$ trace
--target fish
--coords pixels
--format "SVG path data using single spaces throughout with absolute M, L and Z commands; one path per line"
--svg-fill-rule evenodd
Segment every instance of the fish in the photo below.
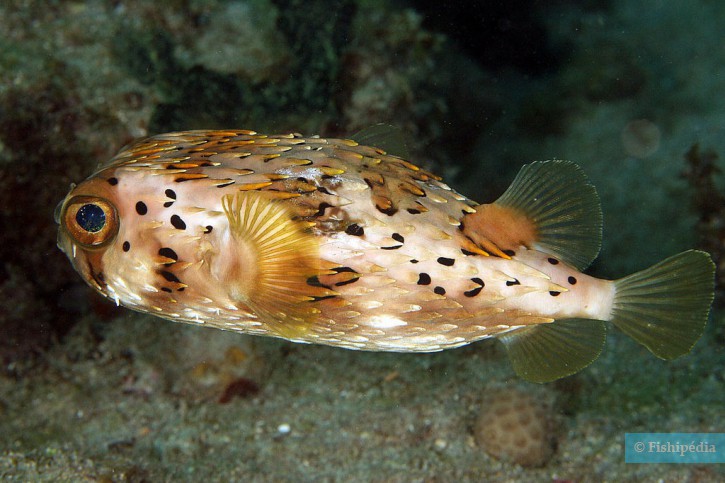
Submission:
M 686 355 L 703 333 L 714 294 L 714 265 L 707 252 L 687 250 L 641 271 L 616 280 L 599 279 L 582 273 L 599 254 L 602 234 L 602 214 L 597 191 L 577 164 L 562 159 L 525 164 L 511 185 L 495 202 L 480 204 L 453 190 L 438 176 L 397 155 L 382 133 L 346 140 L 296 134 L 266 135 L 247 130 L 201 130 L 160 134 L 130 144 L 79 185 L 75 185 L 57 207 L 58 245 L 87 284 L 118 305 L 166 319 L 236 332 L 367 351 L 436 352 L 491 338 L 502 341 L 516 374 L 529 381 L 543 383 L 573 374 L 592 363 L 603 350 L 608 321 L 663 360 Z

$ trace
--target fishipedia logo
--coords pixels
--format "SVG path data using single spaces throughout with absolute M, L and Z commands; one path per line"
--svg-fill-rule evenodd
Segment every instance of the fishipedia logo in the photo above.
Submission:
M 694 463 L 698 464 L 711 463 L 725 463 L 725 433 L 625 433 L 625 463 Z

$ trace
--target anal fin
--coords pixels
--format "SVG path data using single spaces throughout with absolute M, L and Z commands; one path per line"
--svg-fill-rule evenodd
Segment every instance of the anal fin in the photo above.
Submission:
M 505 346 L 515 372 L 522 378 L 532 382 L 540 383 L 549 382 L 576 373 L 594 361 L 602 351 L 606 337 L 605 323 L 597 320 L 583 319 L 562 319 L 546 324 L 538 324 L 507 333 L 499 337 Z

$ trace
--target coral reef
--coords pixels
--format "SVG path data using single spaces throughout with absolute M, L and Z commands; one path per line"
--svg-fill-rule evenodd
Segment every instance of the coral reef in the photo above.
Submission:
M 492 391 L 481 405 L 481 413 L 475 424 L 474 433 L 478 445 L 489 454 L 497 458 L 513 462 L 526 467 L 542 466 L 552 457 L 556 438 L 555 420 L 551 406 L 533 394 L 514 387 L 510 387 Z
M 342 52 L 354 14 L 354 3 L 339 2 L 332 6 L 319 3 L 302 5 L 296 1 L 280 0 L 271 4 L 264 2 L 230 2 L 205 8 L 190 6 L 189 19 L 197 18 L 197 22 L 179 24 L 170 20 L 158 22 L 125 22 L 117 28 L 118 38 L 114 46 L 115 57 L 133 77 L 146 85 L 161 98 L 148 124 L 151 133 L 198 128 L 247 126 L 259 131 L 318 130 L 321 123 L 336 114 L 332 91 L 339 75 Z

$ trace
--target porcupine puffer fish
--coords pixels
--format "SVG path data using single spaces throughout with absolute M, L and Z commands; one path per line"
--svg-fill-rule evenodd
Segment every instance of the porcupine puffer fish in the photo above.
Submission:
M 597 193 L 578 166 L 566 161 L 535 162 L 524 166 L 508 190 L 495 203 L 479 204 L 452 190 L 437 176 L 379 148 L 361 145 L 352 139 L 329 139 L 292 134 L 263 136 L 248 130 L 176 132 L 155 136 L 131 144 L 89 178 L 73 188 L 57 209 L 56 218 L 60 225 L 58 244 L 87 283 L 117 304 L 164 318 L 239 332 L 369 351 L 434 352 L 494 337 L 503 342 L 516 372 L 525 379 L 542 383 L 577 372 L 597 358 L 605 342 L 605 321 L 610 321 L 660 358 L 671 359 L 687 353 L 702 333 L 713 297 L 714 265 L 706 252 L 686 251 L 641 272 L 611 282 L 580 273 L 598 256 L 602 219 Z

